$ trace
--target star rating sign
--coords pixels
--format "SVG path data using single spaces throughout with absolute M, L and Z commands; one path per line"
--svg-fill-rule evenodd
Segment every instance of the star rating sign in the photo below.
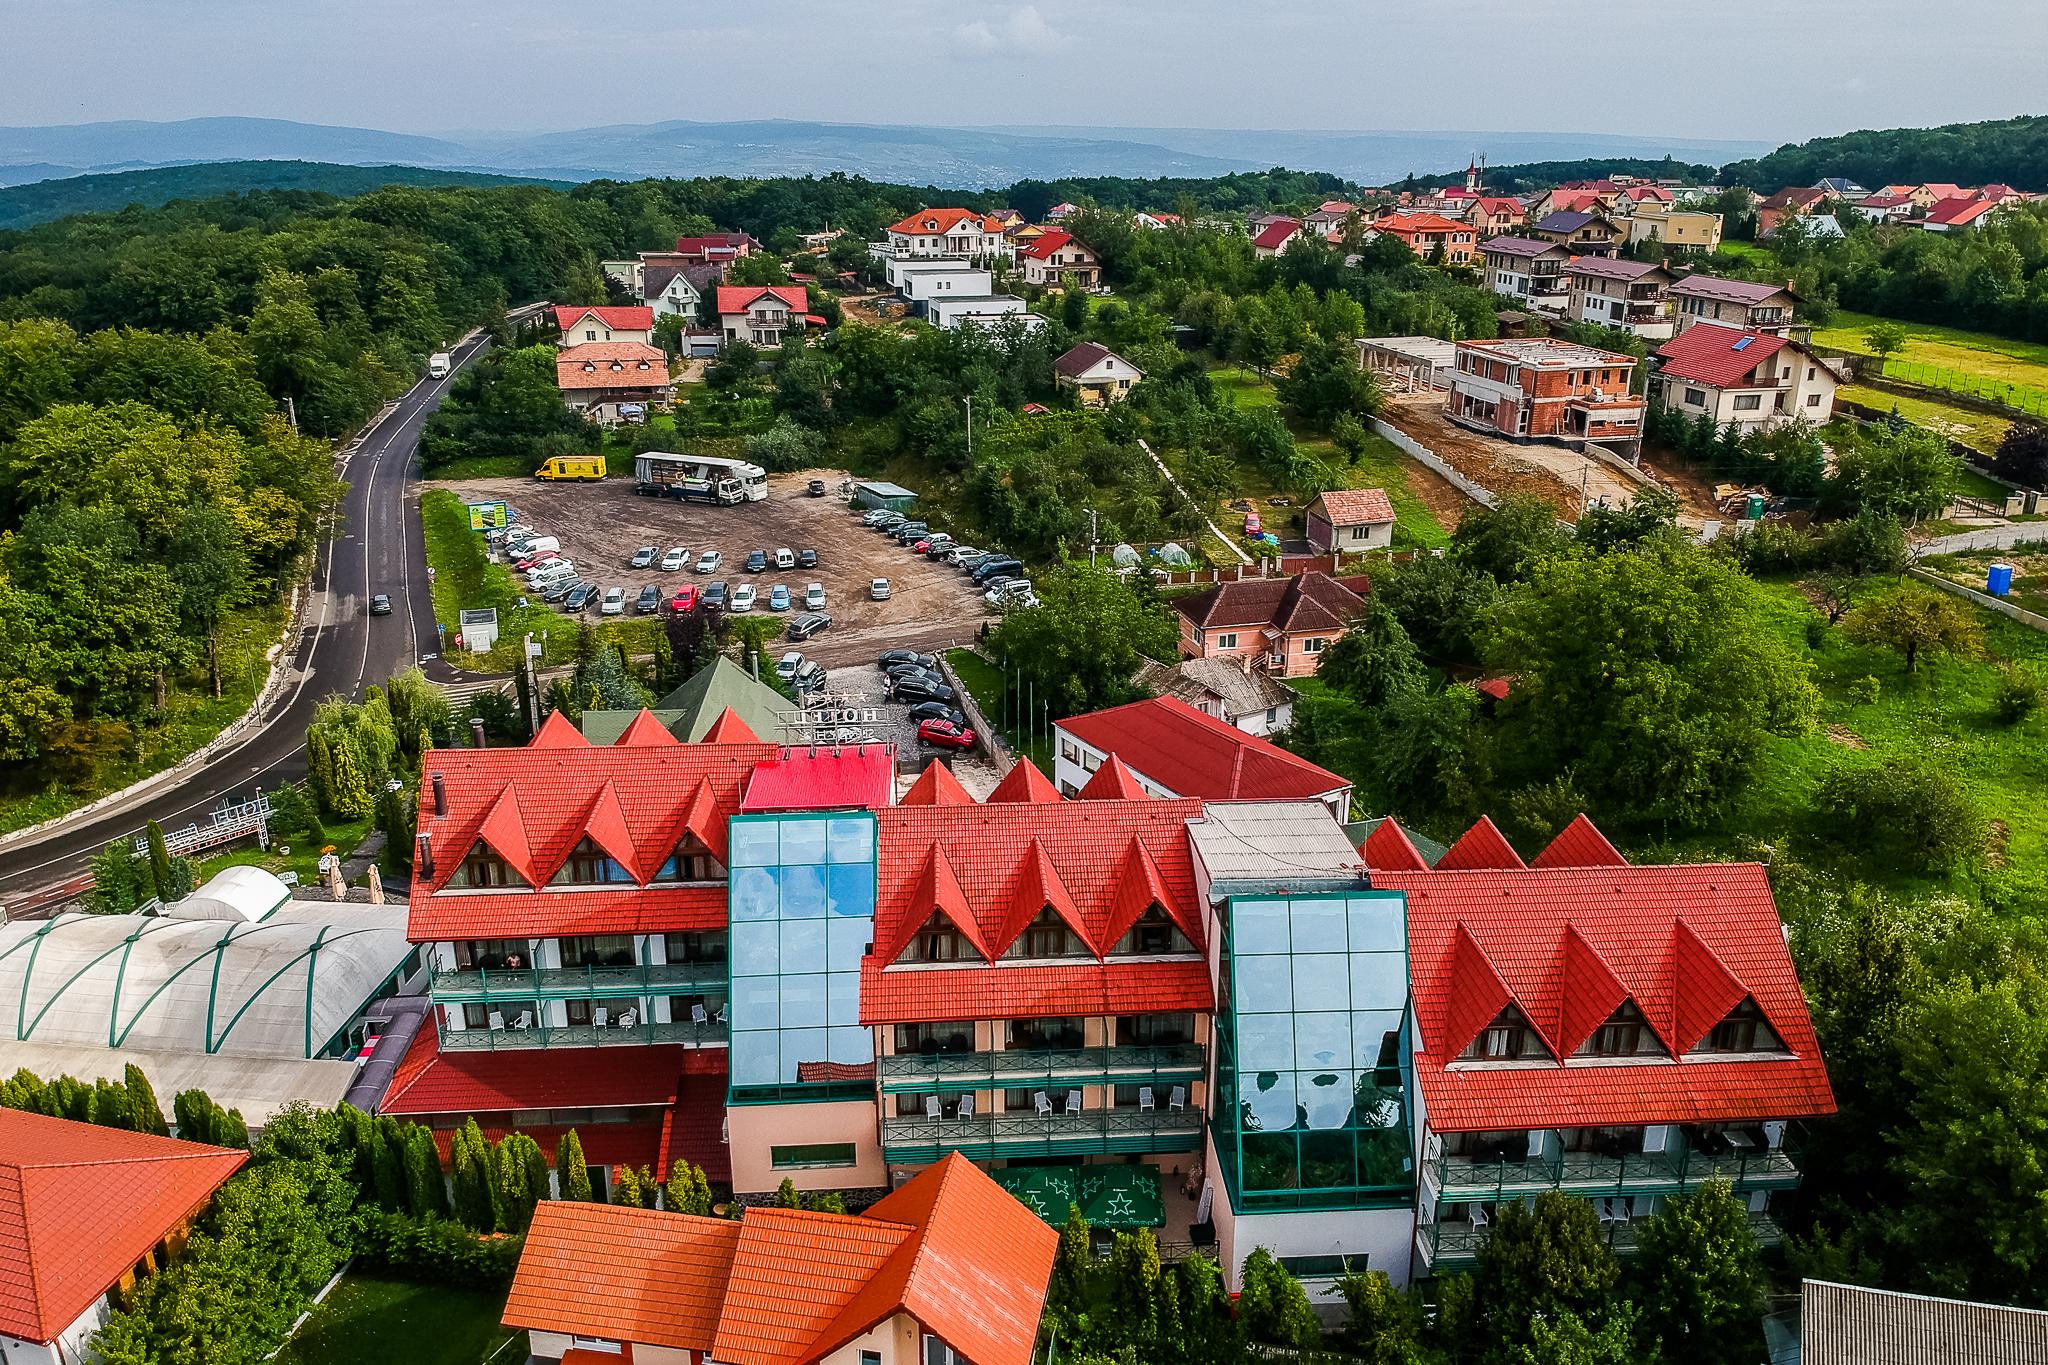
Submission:
M 1136 1212 L 1127 1190 L 1118 1190 L 1111 1195 L 1104 1208 L 1105 1220 L 1125 1216 L 1134 1216 Z

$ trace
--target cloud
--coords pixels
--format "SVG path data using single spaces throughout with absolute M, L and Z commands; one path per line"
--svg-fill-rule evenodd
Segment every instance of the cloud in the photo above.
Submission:
M 1048 55 L 1068 47 L 1071 40 L 1046 20 L 1034 5 L 1026 5 L 1013 11 L 1005 18 L 992 25 L 988 20 L 979 20 L 956 27 L 952 36 L 954 49 L 965 57 L 983 58 Z

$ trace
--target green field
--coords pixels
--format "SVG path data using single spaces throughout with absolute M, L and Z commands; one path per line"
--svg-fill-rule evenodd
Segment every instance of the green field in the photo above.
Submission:
M 1994 452 L 2012 425 L 2011 419 L 1941 401 L 1901 395 L 1859 385 L 1844 385 L 1837 390 L 1837 397 L 1883 412 L 1895 409 L 1909 422 L 1940 433 L 1988 454 Z
M 1001 670 L 972 649 L 957 648 L 947 652 L 946 660 L 993 725 L 1002 727 L 1004 682 Z M 1013 727 L 1003 730 L 1003 736 L 1013 750 L 1020 752 L 1050 777 L 1053 768 L 1054 750 L 1048 733 L 1029 739 L 1023 738 L 1020 731 Z
M 324 851 L 334 851 L 345 857 L 361 843 L 372 827 L 372 820 L 340 821 L 330 819 L 322 823 L 326 839 L 317 842 L 301 835 L 274 842 L 269 850 L 245 847 L 198 860 L 195 867 L 196 879 L 201 882 L 226 867 L 243 865 L 260 867 L 276 873 L 295 872 L 301 885 L 314 885 L 318 880 L 317 862 Z
M 1886 378 L 1970 395 L 2005 404 L 2036 415 L 2048 417 L 2048 345 L 2011 340 L 1987 334 L 1917 323 L 1903 323 L 1908 337 L 1903 349 L 1887 359 L 1884 369 Z M 1865 335 L 1870 327 L 1887 319 L 1845 311 L 1837 312 L 1830 326 L 1813 331 L 1814 343 L 1864 355 L 1873 354 Z
M 527 1355 L 522 1333 L 514 1333 L 498 1325 L 505 1301 L 502 1293 L 415 1284 L 351 1274 L 334 1289 L 275 1358 L 276 1365 L 484 1365 L 521 1365 Z

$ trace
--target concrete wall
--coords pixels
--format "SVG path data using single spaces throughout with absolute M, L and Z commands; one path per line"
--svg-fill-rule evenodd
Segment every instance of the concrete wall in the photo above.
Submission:
M 1919 568 L 1909 568 L 1907 572 L 1913 577 L 1932 586 L 2028 626 L 2035 630 L 2048 633 L 2048 618 L 1986 593 L 1975 590 Z
M 879 1145 L 877 1107 L 873 1098 L 841 1101 L 734 1105 L 727 1110 L 727 1127 L 735 1194 L 762 1194 L 774 1191 L 786 1176 L 800 1191 L 878 1188 L 887 1185 L 887 1174 Z M 851 1142 L 854 1147 L 854 1165 L 780 1170 L 772 1166 L 771 1146 Z

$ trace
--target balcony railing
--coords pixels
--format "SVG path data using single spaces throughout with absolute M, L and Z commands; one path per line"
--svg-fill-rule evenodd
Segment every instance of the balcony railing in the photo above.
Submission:
M 1197 1044 L 1149 1046 L 1116 1046 L 1046 1051 L 1012 1050 L 897 1054 L 881 1059 L 881 1075 L 885 1091 L 954 1091 L 1056 1084 L 1103 1084 L 1127 1079 L 1134 1082 L 1157 1077 L 1199 1078 L 1206 1069 L 1206 1052 Z M 1158 1099 L 1164 1104 L 1167 1095 L 1162 1089 Z
M 919 1162 L 934 1160 L 951 1150 L 972 1158 L 1192 1151 L 1200 1144 L 1202 1114 L 1192 1107 L 1182 1109 L 1121 1107 L 1050 1115 L 1010 1112 L 964 1118 L 901 1117 L 884 1119 L 882 1137 L 885 1157 L 893 1161 Z
M 707 988 L 724 988 L 728 978 L 728 965 L 723 962 L 541 968 L 444 970 L 433 973 L 432 995 L 443 1003 L 649 995 L 684 994 Z
M 1792 1155 L 1783 1149 L 1708 1153 L 1688 1146 L 1665 1152 L 1610 1155 L 1576 1152 L 1516 1161 L 1488 1161 L 1445 1155 L 1428 1164 L 1427 1172 L 1441 1199 L 1451 1202 L 1513 1198 L 1551 1188 L 1596 1195 L 1673 1193 L 1697 1187 L 1713 1179 L 1727 1180 L 1739 1191 L 1795 1187 L 1802 1175 Z
M 1490 1232 L 1490 1227 L 1460 1220 L 1417 1226 L 1417 1246 L 1425 1262 L 1434 1270 L 1439 1272 L 1470 1266 L 1476 1262 L 1478 1250 Z M 1617 1255 L 1630 1255 L 1636 1250 L 1639 1220 L 1615 1220 L 1601 1222 L 1601 1235 L 1608 1247 Z M 1782 1230 L 1769 1215 L 1751 1211 L 1746 1216 L 1753 1236 L 1760 1246 L 1776 1245 L 1782 1239 Z
M 638 1021 L 628 1027 L 612 1023 L 605 1026 L 585 1025 L 442 1029 L 439 1045 L 441 1052 L 458 1052 L 630 1046 L 664 1043 L 698 1046 L 726 1046 L 728 1039 L 728 1024 L 712 1018 L 703 1024 Z

